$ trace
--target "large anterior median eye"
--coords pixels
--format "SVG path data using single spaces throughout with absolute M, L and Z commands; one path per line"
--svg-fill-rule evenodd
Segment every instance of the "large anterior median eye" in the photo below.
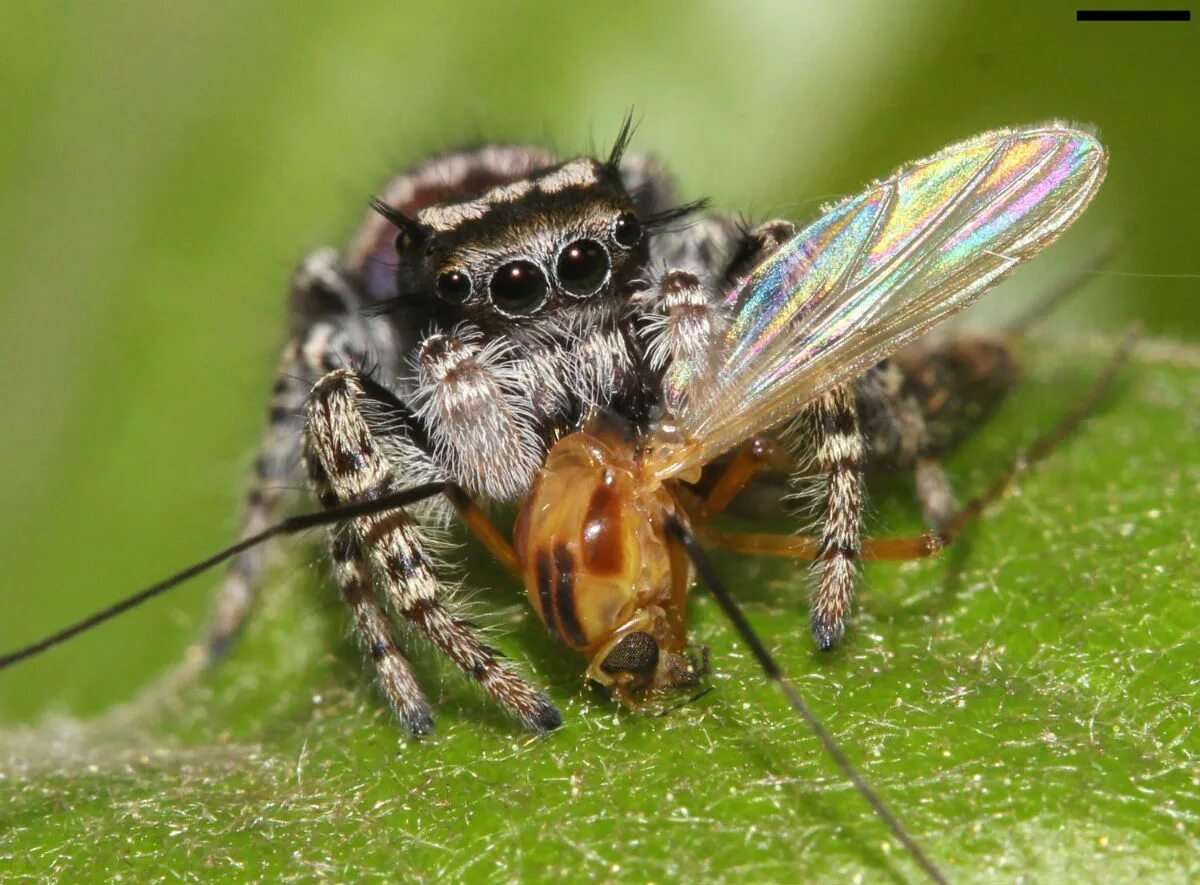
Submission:
M 607 250 L 598 242 L 588 239 L 581 239 L 567 245 L 559 255 L 556 267 L 556 274 L 559 282 L 565 291 L 576 296 L 585 296 L 593 294 L 605 281 L 609 273 L 610 261 Z
M 491 280 L 490 287 L 493 303 L 501 312 L 512 315 L 526 315 L 535 311 L 544 304 L 548 296 L 549 288 L 545 275 L 539 266 L 527 260 L 517 260 L 504 265 L 496 271 Z

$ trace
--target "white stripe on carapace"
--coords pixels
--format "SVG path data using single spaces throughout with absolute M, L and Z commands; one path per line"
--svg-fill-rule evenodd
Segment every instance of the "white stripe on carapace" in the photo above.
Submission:
M 433 206 L 419 211 L 417 221 L 438 233 L 453 231 L 465 222 L 483 218 L 494 206 L 515 202 L 535 190 L 547 194 L 558 193 L 569 188 L 593 185 L 598 181 L 595 160 L 585 158 L 570 162 L 540 177 L 515 181 L 498 186 L 484 193 L 476 199 L 454 204 Z

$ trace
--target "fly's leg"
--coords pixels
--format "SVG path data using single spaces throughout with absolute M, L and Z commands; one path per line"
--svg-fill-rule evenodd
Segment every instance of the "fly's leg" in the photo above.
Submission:
M 347 530 L 367 560 L 376 586 L 390 611 L 405 619 L 515 717 L 536 732 L 543 733 L 561 725 L 561 716 L 548 698 L 496 661 L 496 652 L 481 642 L 467 621 L 453 616 L 443 602 L 448 592 L 437 577 L 418 523 L 407 510 L 394 510 L 350 519 Z M 400 487 L 386 458 L 384 449 L 368 423 L 368 414 L 379 405 L 367 397 L 367 382 L 351 370 L 342 369 L 329 373 L 314 388 L 308 402 L 308 445 L 315 475 L 327 478 L 326 507 L 370 500 Z
M 981 493 L 944 520 L 941 526 L 922 535 L 862 540 L 857 554 L 861 560 L 911 560 L 932 557 L 956 541 L 970 524 L 990 505 L 1001 498 L 1017 479 L 1055 450 L 1097 406 L 1108 393 L 1137 340 L 1137 331 L 1132 331 L 1126 336 L 1080 402 L 1053 429 L 1039 437 Z M 725 532 L 701 525 L 694 528 L 695 535 L 707 545 L 744 553 L 807 560 L 819 560 L 826 555 L 827 543 L 824 536 L 785 535 Z
M 728 532 L 705 526 L 694 527 L 694 535 L 707 546 L 747 554 L 813 561 L 820 557 L 823 546 L 822 538 L 806 535 L 787 535 L 783 534 Z M 903 561 L 927 558 L 937 555 L 950 542 L 937 533 L 930 532 L 922 535 L 877 539 L 868 537 L 860 542 L 858 560 L 863 561 Z
M 774 441 L 764 437 L 755 437 L 744 444 L 723 468 L 703 499 L 694 518 L 700 521 L 706 521 L 725 511 L 735 498 L 759 473 L 768 468 L 788 467 L 790 462 Z

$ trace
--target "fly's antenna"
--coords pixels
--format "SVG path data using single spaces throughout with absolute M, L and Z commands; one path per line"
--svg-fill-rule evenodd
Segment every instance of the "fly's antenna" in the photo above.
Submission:
M 1004 330 L 1005 337 L 1011 341 L 1016 341 L 1025 337 L 1031 329 L 1041 322 L 1071 296 L 1088 283 L 1098 270 L 1111 261 L 1119 246 L 1119 239 L 1114 235 L 1106 240 L 1078 267 L 1041 296 L 1029 307 L 1006 326 Z
M 167 578 L 102 609 L 67 627 L 15 651 L 0 655 L 0 670 L 37 655 L 152 599 L 242 552 L 275 537 L 298 533 L 315 527 L 337 523 L 350 518 L 404 507 L 441 494 L 452 494 L 458 487 L 446 482 L 435 482 L 398 491 L 372 500 L 291 517 L 216 553 Z
M 698 575 L 759 663 L 769 680 L 776 684 L 792 707 L 808 725 L 831 757 L 931 880 L 938 883 L 946 883 L 946 878 L 884 802 L 878 793 L 852 763 L 835 740 L 786 678 L 777 662 L 763 644 L 726 587 L 711 562 L 690 531 L 677 518 L 671 517 L 666 526 L 669 535 L 683 546 Z

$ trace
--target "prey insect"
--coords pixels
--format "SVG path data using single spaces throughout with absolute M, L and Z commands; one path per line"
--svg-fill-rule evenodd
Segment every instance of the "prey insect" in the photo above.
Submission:
M 453 510 L 523 582 L 531 605 L 555 637 L 585 656 L 587 677 L 633 707 L 658 690 L 698 685 L 708 662 L 690 646 L 685 609 L 693 572 L 707 585 L 767 674 L 930 876 L 941 876 L 792 689 L 704 552 L 709 544 L 814 560 L 811 630 L 820 648 L 831 648 L 843 632 L 860 559 L 925 557 L 950 541 L 1019 468 L 979 500 L 957 511 L 924 418 L 947 407 L 923 395 L 922 379 L 979 357 L 938 350 L 904 371 L 888 359 L 965 306 L 1053 240 L 1082 212 L 1103 179 L 1107 155 L 1093 136 L 1063 124 L 986 133 L 907 167 L 826 211 L 799 233 L 784 221 L 745 231 L 719 215 L 679 228 L 702 204 L 674 204 L 669 183 L 653 160 L 625 155 L 628 124 L 607 161 L 586 158 L 559 164 L 532 148 L 491 148 L 439 158 L 390 184 L 344 258 L 322 251 L 303 263 L 293 286 L 297 336 L 286 353 L 242 542 L 56 635 L 0 660 L 9 665 L 159 593 L 221 560 L 238 557 L 218 600 L 210 651 L 227 646 L 244 617 L 262 566 L 262 540 L 328 524 L 336 578 L 389 705 L 407 728 L 420 735 L 432 729 L 430 708 L 396 639 L 393 618 L 405 619 L 529 728 L 544 733 L 562 722 L 551 701 L 506 666 L 452 610 L 428 541 Z M 821 525 L 817 536 L 731 535 L 707 524 L 779 460 L 785 472 L 820 476 Z M 863 473 L 871 456 L 913 468 L 929 533 L 915 538 L 862 541 Z M 270 485 L 298 449 L 324 511 L 270 524 L 278 502 Z M 511 544 L 478 506 L 482 498 L 518 504 Z

